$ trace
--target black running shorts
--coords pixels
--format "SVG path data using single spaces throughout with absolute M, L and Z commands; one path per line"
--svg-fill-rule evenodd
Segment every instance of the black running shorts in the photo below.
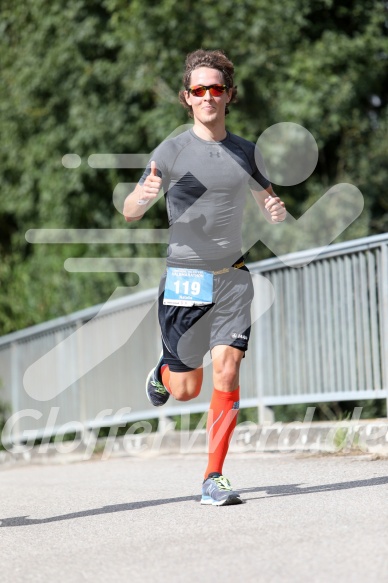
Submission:
M 254 293 L 251 275 L 247 267 L 243 265 L 240 269 L 232 268 L 226 273 L 213 276 L 213 303 L 208 305 L 191 307 L 164 305 L 163 299 L 166 274 L 162 277 L 159 290 L 159 322 L 161 328 L 164 360 L 172 372 L 186 372 L 202 366 L 204 355 L 216 345 L 228 345 L 245 352 L 248 347 L 251 321 L 250 310 Z

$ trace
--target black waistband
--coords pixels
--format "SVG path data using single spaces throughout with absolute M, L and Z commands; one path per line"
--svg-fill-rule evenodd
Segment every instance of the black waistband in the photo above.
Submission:
M 248 252 L 242 255 L 241 252 L 230 256 L 215 260 L 184 261 L 176 260 L 168 257 L 166 263 L 168 267 L 172 267 L 192 269 L 200 269 L 206 271 L 216 272 L 228 269 L 232 267 L 239 268 L 245 265 L 246 258 L 250 252 Z

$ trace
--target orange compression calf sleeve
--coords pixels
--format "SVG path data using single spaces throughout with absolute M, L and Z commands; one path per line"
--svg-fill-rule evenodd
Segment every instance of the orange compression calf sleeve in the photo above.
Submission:
M 171 394 L 170 385 L 170 373 L 169 366 L 165 364 L 161 368 L 161 372 L 162 382 L 165 387 L 170 394 Z
M 205 479 L 211 472 L 218 472 L 222 474 L 222 468 L 228 449 L 231 437 L 236 425 L 239 406 L 239 397 L 240 389 L 239 387 L 233 391 L 229 392 L 221 391 L 214 389 L 210 405 L 207 422 L 208 444 L 208 464 L 205 475 Z

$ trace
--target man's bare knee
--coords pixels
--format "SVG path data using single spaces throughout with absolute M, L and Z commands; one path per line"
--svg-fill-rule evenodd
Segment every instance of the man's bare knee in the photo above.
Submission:
M 227 391 L 235 390 L 239 383 L 239 372 L 241 360 L 243 356 L 243 352 L 232 347 L 219 345 L 215 347 L 212 352 L 213 364 L 213 377 L 214 385 L 218 390 Z
M 185 373 L 172 373 L 170 377 L 170 389 L 174 398 L 179 401 L 188 401 L 197 397 L 201 390 L 203 374 L 202 369 L 198 369 Z
M 174 398 L 175 399 L 179 401 L 188 401 L 197 397 L 200 393 L 200 391 L 201 387 L 191 390 L 183 388 L 171 388 L 172 394 Z
M 216 387 L 220 390 L 232 390 L 238 386 L 239 380 L 239 373 L 238 369 L 233 369 L 221 371 L 219 374 L 214 373 L 214 383 Z

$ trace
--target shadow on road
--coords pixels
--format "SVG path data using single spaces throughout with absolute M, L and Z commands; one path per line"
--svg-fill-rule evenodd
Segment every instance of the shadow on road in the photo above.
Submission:
M 167 504 L 192 501 L 199 502 L 201 496 L 184 496 L 173 498 L 141 501 L 137 502 L 106 506 L 99 508 L 65 514 L 42 519 L 31 519 L 26 516 L 20 516 L 1 519 L 0 527 L 11 527 L 43 524 L 98 515 L 129 511 L 138 509 Z M 314 486 L 300 487 L 300 484 L 294 484 L 274 486 L 265 486 L 240 489 L 240 493 L 248 493 L 265 492 L 269 496 L 262 496 L 254 498 L 248 498 L 247 501 L 277 497 L 316 493 L 375 486 L 388 484 L 388 476 L 384 476 L 363 480 L 344 482 Z

